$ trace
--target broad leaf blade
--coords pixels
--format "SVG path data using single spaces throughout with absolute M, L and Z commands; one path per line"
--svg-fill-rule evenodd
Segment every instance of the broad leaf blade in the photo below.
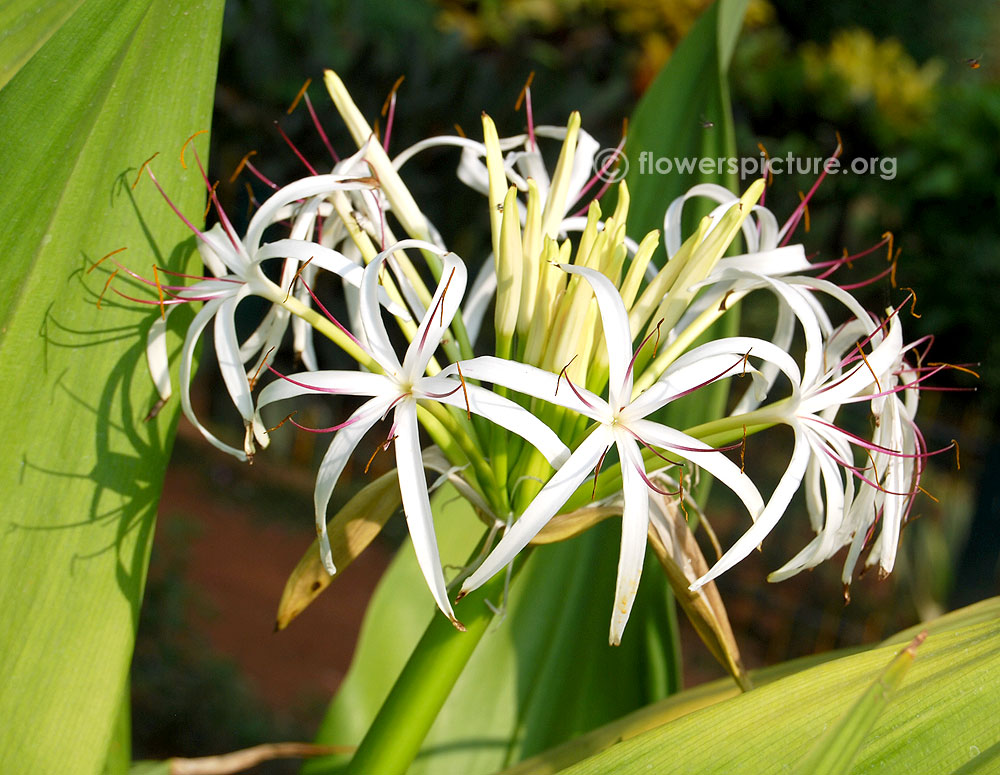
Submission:
M 736 184 L 735 176 L 722 169 L 720 174 L 703 172 L 659 174 L 655 169 L 656 159 L 670 160 L 673 166 L 680 159 L 714 159 L 734 156 L 735 143 L 728 89 L 727 71 L 748 0 L 717 0 L 700 18 L 675 51 L 644 96 L 631 119 L 625 152 L 629 162 L 627 181 L 631 195 L 629 221 L 633 236 L 640 236 L 653 229 L 662 229 L 665 210 L 671 201 L 696 183 L 713 182 L 732 187 Z
M 918 647 L 926 637 L 926 632 L 922 632 L 906 647 L 899 652 L 886 668 L 866 690 L 843 718 L 825 735 L 820 739 L 807 757 L 799 763 L 795 771 L 799 775 L 846 775 L 849 771 L 871 729 L 890 702 L 912 663 Z
M 134 191 L 123 184 L 154 151 L 165 152 L 157 172 L 181 209 L 199 218 L 205 192 L 196 169 L 181 170 L 176 153 L 186 137 L 209 123 L 221 20 L 221 1 L 204 0 L 179 7 L 168 0 L 86 0 L 75 5 L 49 4 L 50 22 L 64 22 L 54 33 L 35 27 L 35 42 L 1 51 L 10 79 L 0 92 L 0 172 L 5 180 L 0 197 L 6 225 L 0 237 L 0 352 L 6 367 L 0 376 L 6 399 L 0 411 L 1 471 L 0 609 L 5 613 L 0 638 L 5 677 L 0 684 L 0 771 L 94 773 L 104 765 L 125 686 L 164 465 L 169 452 L 176 407 L 148 425 L 140 422 L 156 397 L 143 362 L 144 335 L 153 313 L 109 297 L 99 311 L 94 303 L 111 271 L 103 267 L 88 275 L 86 269 L 108 251 L 127 245 L 120 257 L 144 274 L 155 262 L 177 270 L 188 267 L 192 245 L 179 246 L 189 235 L 147 180 Z M 26 1 L 9 4 L 3 13 L 17 19 L 38 6 Z
M 899 651 L 899 644 L 892 643 L 804 670 L 753 691 L 694 712 L 606 749 L 600 754 L 561 771 L 573 775 L 613 772 L 627 775 L 661 769 L 681 772 L 754 774 L 792 768 L 804 760 L 818 737 L 838 721 Z M 986 619 L 977 611 L 964 624 L 962 616 L 954 617 L 943 627 L 927 626 L 929 634 L 894 701 L 886 708 L 865 741 L 851 771 L 856 775 L 878 772 L 951 772 L 961 767 L 963 772 L 988 771 L 1000 741 L 1000 729 L 995 720 L 1000 712 L 1000 672 L 1000 598 L 989 602 L 994 616 Z M 984 770 L 971 762 L 983 756 Z

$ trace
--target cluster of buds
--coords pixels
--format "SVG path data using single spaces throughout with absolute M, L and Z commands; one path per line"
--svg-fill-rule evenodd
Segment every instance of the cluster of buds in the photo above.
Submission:
M 691 508 L 691 482 L 702 469 L 733 491 L 748 511 L 752 526 L 704 573 L 689 576 L 696 591 L 746 557 L 769 534 L 803 485 L 815 538 L 770 578 L 783 579 L 848 549 L 842 580 L 848 585 L 865 550 L 865 564 L 888 574 L 929 453 L 914 420 L 919 386 L 943 366 L 924 363 L 924 343 L 904 344 L 898 307 L 876 314 L 866 310 L 846 288 L 826 279 L 847 260 L 815 263 L 790 239 L 806 203 L 782 226 L 760 202 L 766 181 L 757 181 L 739 197 L 718 186 L 700 185 L 665 207 L 664 229 L 635 241 L 628 234 L 629 189 L 620 183 L 613 212 L 605 214 L 595 195 L 586 206 L 599 146 L 573 113 L 566 127 L 534 127 L 529 105 L 527 134 L 501 139 L 491 118 L 483 116 L 483 141 L 458 136 L 430 138 L 390 159 L 391 111 L 382 138 L 373 132 L 335 73 L 326 72 L 326 85 L 359 150 L 324 174 L 316 173 L 278 189 L 257 210 L 241 238 L 218 206 L 220 222 L 206 232 L 191 226 L 209 276 L 189 285 L 154 284 L 162 314 L 149 331 L 148 362 L 163 402 L 171 392 L 165 341 L 166 311 L 189 301 L 205 302 L 189 327 L 180 358 L 180 398 L 185 414 L 213 445 L 247 461 L 271 434 L 260 413 L 271 404 L 312 394 L 348 395 L 364 399 L 353 413 L 325 431 L 333 435 L 315 480 L 315 517 L 323 566 L 336 573 L 327 532 L 328 506 L 342 473 L 367 432 L 384 419 L 390 428 L 377 448 L 394 448 L 402 505 L 421 571 L 439 609 L 460 627 L 450 602 L 499 574 L 538 534 L 564 515 L 586 511 L 622 514 L 622 538 L 609 640 L 619 643 L 638 587 L 648 536 L 670 541 L 669 513 Z M 467 292 L 468 268 L 444 243 L 403 182 L 399 169 L 416 153 L 440 145 L 460 148 L 459 180 L 486 195 L 493 251 Z M 437 549 L 420 427 L 452 480 L 494 530 L 480 560 L 447 583 Z M 245 425 L 242 446 L 221 441 L 196 418 L 189 397 L 192 357 L 208 323 L 214 322 L 214 350 L 228 392 Z M 778 425 L 791 427 L 794 442 L 778 484 L 766 499 L 744 469 L 743 450 L 747 436 Z M 734 408 L 697 427 L 677 428 L 661 422 L 665 406 L 725 379 L 739 387 Z M 775 317 L 772 337 L 732 336 L 704 342 L 704 335 L 748 297 L 764 297 Z M 340 323 L 313 291 L 320 270 L 341 277 L 350 318 Z M 314 331 L 328 337 L 359 363 L 356 371 L 319 369 L 312 343 Z M 240 340 L 234 321 L 236 307 L 252 295 L 270 304 L 259 327 Z M 280 375 L 271 364 L 289 326 L 304 371 Z M 707 196 L 716 206 L 688 236 L 681 233 L 685 201 Z M 864 437 L 843 427 L 840 411 L 853 403 L 866 407 L 873 432 Z M 539 142 L 562 142 L 558 161 L 550 176 Z M 481 337 L 491 300 L 495 314 L 492 336 Z M 662 238 L 668 259 L 661 268 L 653 261 Z M 489 339 L 493 354 L 476 354 L 477 339 Z M 274 378 L 253 397 L 263 376 Z

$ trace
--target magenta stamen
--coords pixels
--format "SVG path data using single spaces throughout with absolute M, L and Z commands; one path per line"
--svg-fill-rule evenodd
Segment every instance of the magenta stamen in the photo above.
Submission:
M 824 163 L 822 171 L 818 178 L 792 214 L 782 229 L 784 237 L 778 246 L 783 246 L 787 245 L 794 231 L 802 217 L 807 206 L 812 197 L 827 175 L 828 171 L 829 162 L 838 158 L 842 152 L 843 148 L 838 135 L 838 143 L 837 148 L 826 164 Z
M 602 166 L 589 180 L 580 191 L 578 195 L 574 201 L 570 206 L 574 205 L 579 202 L 595 184 L 598 179 L 602 180 L 603 184 L 594 197 L 594 200 L 599 200 L 609 188 L 613 181 L 613 176 L 605 177 L 608 171 L 622 154 L 626 138 L 624 136 L 616 147 L 614 153 L 608 155 L 607 159 Z M 589 205 L 585 205 L 574 213 L 572 217 L 577 217 L 583 215 L 587 210 Z
M 393 125 L 396 102 L 396 93 L 394 89 L 389 98 L 389 105 L 384 136 L 382 144 L 385 151 L 388 152 L 389 150 L 390 137 Z
M 453 269 L 447 280 L 444 284 L 441 293 L 426 319 L 427 323 L 421 335 L 418 349 L 422 350 L 426 345 L 427 338 L 435 315 L 440 309 L 441 313 L 441 324 L 444 328 L 443 317 L 443 304 L 446 292 L 455 273 L 455 269 Z
M 187 227 L 200 239 L 207 244 L 203 232 L 194 226 L 180 211 L 172 201 L 166 194 L 164 190 L 156 178 L 150 166 L 147 165 L 146 169 L 150 178 L 169 206 Z
M 312 433 L 325 433 L 336 432 L 357 422 L 357 419 L 352 417 L 340 424 L 324 428 L 310 428 L 302 425 L 294 420 L 293 417 L 289 417 L 288 421 L 298 429 Z
M 678 393 L 670 397 L 669 401 L 673 401 L 693 393 L 698 390 L 711 384 L 725 376 L 742 363 L 750 356 L 749 351 L 745 356 L 741 356 L 739 360 L 732 366 L 705 381 L 686 390 Z
M 532 103 L 531 96 L 530 85 L 526 85 L 524 90 L 525 104 L 527 123 L 527 129 L 529 141 L 529 151 L 537 151 L 538 147 L 534 132 L 534 127 Z
M 636 465 L 635 467 L 640 476 L 649 488 L 661 495 L 666 496 L 677 496 L 681 495 L 682 491 L 680 488 L 676 491 L 663 490 L 658 487 L 650 480 L 642 466 Z
M 267 186 L 274 190 L 278 190 L 279 186 L 272 181 L 253 165 L 253 163 L 247 160 L 244 164 L 245 168 L 250 170 L 252 174 L 253 174 Z
M 341 161 L 334 149 L 318 118 L 307 92 L 304 96 L 305 102 L 315 127 L 328 151 L 336 164 Z
M 142 299 L 130 296 L 120 291 L 112 286 L 111 290 L 119 296 L 131 302 L 148 305 L 158 306 L 162 305 L 167 306 L 185 303 L 192 301 L 198 301 L 202 299 L 164 299 L 162 302 L 158 299 Z
M 580 401 L 586 406 L 592 410 L 596 411 L 596 408 L 588 401 L 584 397 L 577 389 L 571 380 L 567 372 L 569 365 L 567 365 L 560 374 L 560 377 L 565 376 L 568 385 Z M 558 390 L 558 383 L 557 388 Z
M 448 397 L 455 394 L 457 392 L 462 389 L 462 385 L 460 384 L 450 391 L 443 393 L 437 393 L 424 390 L 420 390 L 421 397 L 426 397 L 436 399 L 440 399 Z
M 306 167 L 312 175 L 317 175 L 319 174 L 306 159 L 283 130 L 277 120 L 273 123 L 283 139 L 297 157 Z
M 364 349 L 359 340 L 331 314 L 314 293 L 310 287 L 300 275 L 299 280 L 306 289 L 312 299 L 327 318 L 343 333 L 358 346 Z
M 351 395 L 348 391 L 335 388 L 328 388 L 307 384 L 296 380 L 279 372 L 267 363 L 267 369 L 281 379 L 295 385 L 315 392 L 333 395 Z

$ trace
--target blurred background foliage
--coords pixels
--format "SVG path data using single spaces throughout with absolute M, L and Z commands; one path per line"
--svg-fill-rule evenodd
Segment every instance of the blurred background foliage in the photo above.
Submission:
M 1000 344 L 992 317 L 1000 278 L 1000 57 L 991 42 L 1000 37 L 1000 6 L 991 0 L 896 0 L 874 5 L 860 0 L 823 4 L 752 0 L 731 72 L 739 154 L 758 157 L 761 143 L 772 157 L 827 157 L 842 137 L 844 166 L 856 159 L 895 160 L 882 174 L 829 176 L 810 204 L 810 232 L 798 232 L 809 254 L 828 259 L 866 249 L 891 229 L 900 252 L 898 284 L 915 289 L 917 318 L 905 315 L 908 338 L 935 334 L 931 359 L 969 365 L 982 377 L 951 371 L 934 380 L 941 386 L 979 392 L 924 392 L 920 419 L 931 449 L 960 440 L 962 469 L 957 473 L 953 454 L 935 459 L 924 485 L 935 498 L 919 498 L 897 570 L 889 580 L 862 578 L 845 608 L 837 568 L 831 564 L 778 585 L 766 585 L 763 577 L 808 540 L 806 520 L 789 515 L 756 556 L 719 583 L 750 665 L 771 663 L 813 651 L 874 640 L 941 610 L 997 593 L 999 489 L 996 477 Z M 248 182 L 260 200 L 267 190 L 246 174 L 229 181 L 242 156 L 254 149 L 257 167 L 280 184 L 306 173 L 274 127 L 276 121 L 312 163 L 328 166 L 329 157 L 303 106 L 285 113 L 306 78 L 315 79 L 309 93 L 335 148 L 349 153 L 351 146 L 320 84 L 323 68 L 337 69 L 367 117 L 376 118 L 395 80 L 403 75 L 391 144 L 396 152 L 431 134 L 464 132 L 478 137 L 480 112 L 488 111 L 507 135 L 522 131 L 526 118 L 513 107 L 530 72 L 536 123 L 562 123 L 574 108 L 603 146 L 613 146 L 642 91 L 707 4 L 704 0 L 492 0 L 289 0 L 230 0 L 226 7 L 210 162 L 228 212 L 238 220 L 249 212 Z M 137 647 L 134 689 L 138 705 L 154 691 L 159 705 L 177 696 L 176 716 L 199 724 L 184 704 L 193 695 L 210 693 L 195 679 L 171 683 L 164 666 L 230 685 L 230 697 L 243 697 L 240 680 L 211 655 L 199 669 L 192 656 L 206 651 L 181 634 L 176 646 L 165 646 L 169 621 L 182 634 L 193 594 L 170 592 L 178 561 L 160 558 L 162 570 L 152 578 Z M 474 264 L 488 254 L 485 202 L 454 181 L 457 153 L 444 151 L 420 157 L 406 167 L 406 180 L 454 250 Z M 788 216 L 815 175 L 776 175 L 766 201 L 781 221 Z M 188 739 L 162 740 L 163 721 L 150 715 L 151 732 L 137 712 L 137 756 L 188 752 Z M 260 734 L 261 712 L 232 719 L 242 730 L 223 740 L 212 731 L 211 747 L 235 747 Z M 881 309 L 905 295 L 884 280 L 864 290 L 869 308 Z M 709 659 L 692 646 L 685 655 L 692 680 L 716 675 Z M 885 267 L 883 251 L 838 279 L 843 283 L 870 277 Z M 314 449 L 298 441 L 285 452 L 290 463 L 312 471 Z M 743 526 L 718 505 L 715 527 L 731 540 Z M 201 402 L 209 405 L 217 376 L 208 369 L 199 377 Z M 178 442 L 179 456 L 203 453 L 190 435 Z M 255 507 L 267 519 L 268 499 L 254 499 Z M 308 537 L 312 515 L 296 515 Z M 204 713 L 205 728 L 217 723 L 217 713 Z M 263 737 L 281 737 L 282 723 Z M 755 453 L 769 460 L 763 441 Z

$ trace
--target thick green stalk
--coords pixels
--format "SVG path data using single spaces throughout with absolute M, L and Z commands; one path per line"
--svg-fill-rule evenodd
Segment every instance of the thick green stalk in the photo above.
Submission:
M 492 580 L 460 601 L 455 607 L 456 616 L 465 623 L 466 632 L 459 632 L 445 616 L 435 616 L 417 645 L 347 768 L 345 775 L 402 775 L 414 760 L 432 724 L 494 616 L 485 602 L 488 598 L 496 599 L 503 593 L 505 574 L 500 574 Z

